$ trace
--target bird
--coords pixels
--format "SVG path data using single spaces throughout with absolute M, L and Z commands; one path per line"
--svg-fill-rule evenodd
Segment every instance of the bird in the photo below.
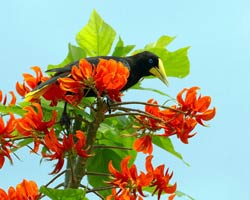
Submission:
M 152 75 L 158 78 L 166 85 L 168 85 L 167 77 L 166 74 L 163 63 L 160 57 L 151 52 L 145 51 L 126 57 L 108 56 L 86 57 L 85 59 L 90 63 L 91 63 L 93 67 L 97 65 L 101 58 L 107 60 L 112 59 L 118 62 L 121 62 L 124 66 L 128 68 L 129 74 L 127 82 L 125 86 L 120 91 L 124 91 L 128 89 L 134 85 L 144 77 Z M 55 68 L 45 71 L 51 73 L 55 73 L 52 77 L 46 81 L 41 83 L 25 96 L 24 100 L 29 101 L 34 98 L 41 96 L 45 92 L 47 87 L 54 83 L 56 83 L 59 78 L 67 77 L 70 76 L 71 70 L 73 66 L 78 66 L 79 60 L 60 68 Z M 93 93 L 88 93 L 88 96 L 93 96 Z

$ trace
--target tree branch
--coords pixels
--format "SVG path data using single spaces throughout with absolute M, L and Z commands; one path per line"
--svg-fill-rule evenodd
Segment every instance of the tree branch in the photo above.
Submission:
M 104 103 L 101 97 L 97 97 L 97 100 L 96 111 L 94 114 L 94 118 L 93 122 L 87 124 L 87 132 L 86 145 L 86 149 L 88 154 L 91 154 L 96 138 L 96 134 L 99 127 L 101 123 L 105 119 L 105 115 L 104 114 L 107 109 L 107 106 L 105 102 Z M 86 172 L 86 168 L 87 158 L 81 157 L 78 156 L 75 164 L 74 171 L 74 175 L 75 175 L 74 179 L 71 179 L 69 183 L 67 185 L 68 188 L 78 188 L 80 185 L 81 181 L 84 176 Z

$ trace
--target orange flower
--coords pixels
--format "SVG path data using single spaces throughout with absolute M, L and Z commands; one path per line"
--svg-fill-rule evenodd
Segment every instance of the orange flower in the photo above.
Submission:
M 1 169 L 5 161 L 5 157 L 7 157 L 12 163 L 12 160 L 10 156 L 10 150 L 9 148 L 14 146 L 9 140 L 11 137 L 12 139 L 12 133 L 15 129 L 16 123 L 14 116 L 11 112 L 10 115 L 9 113 L 10 117 L 8 121 L 6 126 L 5 127 L 4 121 L 2 117 L 0 117 L 0 169 Z
M 61 78 L 58 80 L 60 84 L 61 89 L 65 91 L 69 92 L 83 96 L 84 91 L 85 87 L 92 87 L 94 84 L 93 76 L 94 76 L 93 68 L 91 64 L 85 59 L 81 59 L 79 62 L 79 63 L 78 67 L 74 65 L 72 68 L 71 73 L 72 77 L 68 78 L 70 77 Z
M 180 92 L 178 94 L 176 100 L 177 98 L 178 103 L 182 106 L 182 110 L 185 111 L 189 111 L 189 110 L 194 108 L 196 106 L 194 106 L 196 99 L 197 92 L 196 91 L 201 88 L 198 87 L 193 87 L 189 89 L 185 88 Z M 186 95 L 184 100 L 182 96 L 186 91 Z
M 83 132 L 79 130 L 78 131 L 77 130 L 75 135 L 71 134 L 69 134 L 67 138 L 64 134 L 64 136 L 61 144 L 57 138 L 53 129 L 44 137 L 44 144 L 50 152 L 55 152 L 53 153 L 42 153 L 43 157 L 48 158 L 50 159 L 48 160 L 53 160 L 57 159 L 58 161 L 55 168 L 51 173 L 52 174 L 57 173 L 62 169 L 64 162 L 64 158 L 67 152 L 70 152 L 78 155 L 82 157 L 89 157 L 89 156 L 83 148 L 85 147 L 85 136 Z M 77 142 L 75 142 L 75 139 L 77 139 Z
M 84 94 L 84 85 L 79 81 L 77 81 L 71 78 L 65 77 L 66 78 L 62 78 L 58 79 L 60 85 L 60 89 L 63 91 L 65 91 L 65 94 L 63 98 L 65 101 L 73 105 L 78 105 L 81 100 Z
M 61 90 L 67 92 L 64 98 L 64 100 L 65 100 L 71 104 L 76 105 L 79 103 L 84 95 L 84 91 L 86 87 L 92 88 L 94 85 L 94 78 L 93 80 L 94 73 L 92 65 L 85 59 L 80 59 L 78 67 L 73 65 L 71 72 L 72 77 L 59 78 L 58 80 L 60 85 Z
M 108 60 L 100 59 L 100 61 L 97 66 L 96 71 L 95 77 L 96 87 L 100 94 L 104 91 L 106 91 L 110 97 L 112 99 L 117 100 L 116 97 L 119 93 L 122 88 L 126 85 L 128 76 L 129 76 L 129 72 L 128 68 L 124 66 L 121 62 L 116 62 L 116 61 L 112 59 Z
M 121 172 L 115 169 L 112 163 L 112 161 L 109 162 L 108 168 L 112 176 L 113 181 L 109 182 L 112 185 L 119 188 L 119 189 L 118 193 L 113 191 L 113 194 L 109 197 L 110 199 L 112 195 L 116 200 L 118 196 L 121 199 L 136 199 L 138 195 L 137 190 L 139 193 L 139 197 L 144 196 L 143 192 L 142 191 L 142 187 L 147 186 L 151 183 L 152 179 L 152 176 L 150 175 L 145 174 L 142 172 L 138 175 L 136 166 L 133 164 L 129 169 L 128 164 L 131 157 L 129 156 L 128 156 L 122 160 L 121 163 Z
M 25 136 L 30 136 L 34 138 L 34 147 L 33 151 L 37 153 L 40 144 L 40 140 L 37 136 L 43 132 L 44 134 L 48 134 L 49 130 L 49 128 L 53 127 L 56 121 L 57 113 L 56 111 L 52 110 L 51 120 L 47 121 L 44 121 L 43 116 L 43 112 L 40 104 L 36 103 L 32 103 L 33 106 L 28 106 L 23 108 L 23 110 L 27 111 L 22 118 L 16 120 L 17 124 L 16 129 L 17 127 L 18 132 Z M 36 110 L 34 108 L 35 106 Z
M 37 184 L 33 181 L 28 181 L 24 179 L 23 181 L 16 186 L 16 190 L 14 187 L 9 187 L 8 192 L 8 198 L 5 200 L 9 199 L 10 200 L 35 200 L 39 199 L 39 193 Z
M 25 136 L 29 136 L 34 134 L 36 131 L 39 132 L 43 132 L 46 134 L 48 133 L 48 129 L 52 127 L 55 123 L 56 122 L 57 112 L 53 110 L 51 120 L 50 120 L 46 122 L 43 121 L 43 113 L 41 105 L 37 103 L 33 103 L 32 106 L 28 106 L 23 108 L 23 110 L 28 111 L 24 114 L 23 118 L 17 119 L 17 130 L 22 134 Z M 34 108 L 34 106 L 37 110 L 36 112 Z
M 180 109 L 190 115 L 195 116 L 196 121 L 202 125 L 204 126 L 203 122 L 202 120 L 206 121 L 210 120 L 214 117 L 216 113 L 216 109 L 215 108 L 208 110 L 209 107 L 211 102 L 211 97 L 207 96 L 198 96 L 197 98 L 197 90 L 200 88 L 198 87 L 193 87 L 189 89 L 185 88 L 177 95 L 177 100 L 180 105 Z M 183 96 L 185 92 L 185 99 L 183 99 Z
M 147 104 L 153 104 L 156 106 L 150 105 L 146 105 L 145 108 L 145 112 L 148 113 L 148 116 L 142 115 L 136 116 L 136 118 L 139 122 L 142 125 L 138 128 L 143 131 L 143 132 L 148 129 L 149 130 L 152 132 L 154 132 L 163 128 L 164 126 L 164 124 L 161 118 L 160 114 L 160 110 L 158 104 L 158 102 L 153 99 L 149 99 L 147 102 Z
M 83 85 L 80 81 L 77 81 L 71 78 L 66 77 L 64 78 L 59 78 L 58 80 L 60 84 L 60 88 L 65 91 L 67 92 L 76 93 L 83 93 L 84 86 Z
M 152 140 L 152 136 L 147 134 L 148 135 L 145 135 L 141 137 L 136 139 L 133 145 L 133 148 L 138 152 L 143 152 L 145 154 L 151 154 L 153 150 Z
M 93 84 L 94 71 L 93 66 L 85 59 L 81 59 L 79 62 L 79 66 L 73 66 L 72 69 L 71 73 L 74 80 L 84 81 L 86 83 L 84 84 L 89 86 L 91 80 Z
M 167 122 L 165 127 L 164 128 L 165 134 L 164 132 L 163 136 L 170 136 L 176 134 L 177 136 L 183 143 L 188 144 L 188 139 L 194 136 L 195 134 L 196 133 L 191 133 L 197 124 L 197 122 L 194 118 L 190 118 L 189 116 L 184 114 L 177 111 L 165 109 L 160 112 L 163 120 L 164 120 Z
M 198 123 L 205 126 L 203 122 L 210 120 L 215 116 L 216 110 L 215 108 L 212 109 L 208 109 L 210 105 L 211 101 L 211 97 L 207 96 L 203 96 L 199 95 L 197 98 L 197 93 L 198 87 L 193 87 L 189 89 L 183 89 L 177 96 L 177 100 L 180 105 L 174 105 L 166 109 L 160 110 L 157 102 L 152 99 L 148 100 L 147 104 L 154 104 L 157 106 L 149 105 L 145 105 L 145 111 L 149 116 L 136 116 L 137 121 L 142 125 L 136 128 L 144 133 L 148 129 L 151 133 L 164 128 L 165 133 L 161 136 L 170 136 L 176 134 L 179 139 L 184 143 L 187 144 L 189 138 L 193 137 L 196 133 L 191 133 Z M 136 140 L 136 149 L 146 151 L 146 147 L 150 148 L 149 143 L 145 142 L 149 140 L 145 138 Z M 183 97 L 185 93 L 185 99 Z
M 158 193 L 158 200 L 159 200 L 161 195 L 163 191 L 168 194 L 173 194 L 176 190 L 176 186 L 177 188 L 176 182 L 174 185 L 170 185 L 169 182 L 173 175 L 173 173 L 169 174 L 168 172 L 169 170 L 168 168 L 164 174 L 164 171 L 165 165 L 161 165 L 157 167 L 154 169 L 152 165 L 151 161 L 153 157 L 152 155 L 146 157 L 146 168 L 147 172 L 153 175 L 153 180 L 151 185 L 149 186 L 152 187 L 157 186 L 152 194 L 154 195 L 157 191 Z M 170 200 L 172 198 L 171 196 Z

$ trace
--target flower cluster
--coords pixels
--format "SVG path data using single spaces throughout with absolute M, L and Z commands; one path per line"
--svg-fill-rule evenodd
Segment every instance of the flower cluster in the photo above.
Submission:
M 61 89 L 72 94 L 70 95 L 66 95 L 65 99 L 70 103 L 74 103 L 74 102 L 78 103 L 84 95 L 88 96 L 89 95 L 93 95 L 100 96 L 106 93 L 111 99 L 120 101 L 120 90 L 124 87 L 127 82 L 127 79 L 129 75 L 129 71 L 121 62 L 117 62 L 111 59 L 110 60 L 102 59 L 98 62 L 97 66 L 94 66 L 85 59 L 81 59 L 78 66 L 73 66 L 71 72 L 71 77 L 59 78 L 58 80 L 60 84 Z
M 140 124 L 139 128 L 137 127 L 142 133 L 139 138 L 137 138 L 134 144 L 134 149 L 147 153 L 152 154 L 152 141 L 153 133 L 159 130 L 164 129 L 164 134 L 161 134 L 161 136 L 169 136 L 176 135 L 183 143 L 187 144 L 189 138 L 193 137 L 196 133 L 191 133 L 197 124 L 205 126 L 204 121 L 210 120 L 215 116 L 216 110 L 215 108 L 211 109 L 208 109 L 210 105 L 211 101 L 211 97 L 198 95 L 197 94 L 198 87 L 193 87 L 189 89 L 183 89 L 177 96 L 177 100 L 178 104 L 161 110 L 156 100 L 150 99 L 145 107 L 145 112 L 149 115 L 141 115 L 136 117 Z
M 73 135 L 72 133 L 67 136 L 65 134 L 61 142 L 60 143 L 53 129 L 50 132 L 44 136 L 44 144 L 47 149 L 48 149 L 48 153 L 44 153 L 44 151 L 42 154 L 44 158 L 48 158 L 49 160 L 53 160 L 57 159 L 58 161 L 55 168 L 52 172 L 52 174 L 57 173 L 62 169 L 64 162 L 65 155 L 66 153 L 74 155 L 75 154 L 79 155 L 79 156 L 87 158 L 89 156 L 83 148 L 85 147 L 85 136 L 83 132 L 79 130 Z
M 158 200 L 159 200 L 163 192 L 169 194 L 170 194 L 169 200 L 175 196 L 174 192 L 176 191 L 176 182 L 174 185 L 170 185 L 170 180 L 174 174 L 168 172 L 169 170 L 164 171 L 165 165 L 161 165 L 155 168 L 153 166 L 151 162 L 153 156 L 147 156 L 145 165 L 146 169 L 146 173 L 142 172 L 141 171 L 139 175 L 135 164 L 130 167 L 128 167 L 130 156 L 128 156 L 121 161 L 121 171 L 116 170 L 110 160 L 108 167 L 111 174 L 111 180 L 113 180 L 108 183 L 116 187 L 112 190 L 112 194 L 107 198 L 108 200 L 113 199 L 117 200 L 130 199 L 142 199 L 146 196 L 143 192 L 143 187 L 155 187 L 154 191 L 153 191 L 152 195 L 158 193 Z
M 42 152 L 42 156 L 51 160 L 59 160 L 53 172 L 51 173 L 58 173 L 63 166 L 66 153 L 70 153 L 75 154 L 82 157 L 89 157 L 89 156 L 84 149 L 85 147 L 85 136 L 83 132 L 79 130 L 74 134 L 69 134 L 66 138 L 66 135 L 63 136 L 62 142 L 60 142 L 60 138 L 55 135 L 54 126 L 56 122 L 57 115 L 57 111 L 52 111 L 51 115 L 51 119 L 47 121 L 44 120 L 44 116 L 42 108 L 39 103 L 32 103 L 32 105 L 24 107 L 23 110 L 26 111 L 22 118 L 15 118 L 13 113 L 9 113 L 9 119 L 5 126 L 4 119 L 0 116 L 0 170 L 5 162 L 5 157 L 7 157 L 12 163 L 12 159 L 10 155 L 11 151 L 11 148 L 16 147 L 13 143 L 15 137 L 32 138 L 34 141 L 34 145 L 33 152 L 38 152 L 40 144 L 47 148 L 47 152 Z M 13 135 L 13 133 L 16 129 L 19 132 Z
M 2 189 L 0 187 L 0 199 L 5 200 L 38 200 L 39 198 L 39 193 L 37 184 L 33 181 L 28 181 L 24 179 L 23 181 L 16 186 L 16 188 L 12 187 L 12 186 L 8 188 L 8 193 L 7 193 Z
M 11 140 L 13 137 L 12 133 L 13 133 L 16 127 L 16 123 L 14 115 L 15 114 L 9 113 L 2 116 L 0 116 L 0 169 L 2 168 L 5 161 L 5 157 L 9 159 L 10 162 L 12 162 L 12 160 L 10 154 L 11 150 L 9 150 L 13 147 L 15 147 Z M 7 95 L 3 95 L 2 91 L 0 89 L 0 104 L 3 104 L 1 105 L 6 106 L 7 102 Z M 16 97 L 13 91 L 9 92 L 9 93 L 11 96 L 12 97 L 10 102 L 9 102 L 7 106 L 9 107 L 16 104 Z M 8 117 L 10 118 L 7 120 L 3 118 L 3 116 Z M 6 121 L 6 126 L 5 124 Z
M 83 96 L 101 96 L 106 94 L 113 100 L 119 101 L 121 96 L 120 91 L 127 83 L 127 79 L 129 75 L 129 71 L 123 64 L 112 59 L 108 60 L 104 59 L 100 59 L 97 66 L 90 63 L 85 59 L 81 59 L 78 64 L 78 66 L 74 65 L 71 70 L 70 74 L 60 78 L 60 77 L 48 85 L 45 85 L 33 93 L 32 90 L 34 89 L 42 83 L 53 78 L 51 78 L 44 76 L 39 66 L 35 66 L 31 68 L 35 73 L 35 76 L 25 73 L 23 74 L 24 82 L 23 84 L 16 82 L 16 89 L 19 95 L 24 96 L 31 92 L 32 93 L 30 101 L 35 102 L 39 101 L 39 97 L 43 96 L 46 100 L 51 101 L 51 106 L 56 106 L 59 100 L 64 100 L 71 104 L 76 105 L 80 102 Z

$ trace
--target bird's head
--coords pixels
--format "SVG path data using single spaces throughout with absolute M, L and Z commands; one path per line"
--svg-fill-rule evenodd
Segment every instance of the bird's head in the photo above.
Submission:
M 142 77 L 152 75 L 160 79 L 164 84 L 168 85 L 168 83 L 164 67 L 162 60 L 156 55 L 148 51 L 144 51 L 133 56 L 135 63 L 136 61 L 136 66 L 140 68 L 139 70 L 137 67 L 136 71 L 138 72 L 138 71 L 140 72 Z

